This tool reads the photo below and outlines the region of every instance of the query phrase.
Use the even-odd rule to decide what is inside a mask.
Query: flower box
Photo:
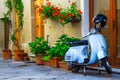
[[[12,59],[12,55],[11,50],[2,50],[2,58],[6,60],[11,59]]]
[[[50,61],[47,61],[43,60],[44,67],[45,66],[50,66]]]
[[[63,57],[53,57],[55,58],[51,58],[50,61],[50,67],[53,67],[58,68],[59,67],[59,63],[57,63],[63,59]]]
[[[24,61],[24,60],[22,56],[23,54],[24,56],[24,50],[14,50],[14,60],[17,61]]]
[[[67,70],[68,68],[68,66],[66,62],[61,62],[60,60],[59,64],[59,68],[62,68]]]

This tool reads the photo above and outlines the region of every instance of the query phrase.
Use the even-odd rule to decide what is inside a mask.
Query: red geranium
[[[75,2],[72,2],[71,6],[66,8],[62,8],[57,6],[53,6],[50,1],[49,3],[49,0],[45,0],[47,1],[46,5],[39,7],[39,8],[38,12],[45,18],[50,18],[51,19],[56,18],[57,20],[61,20],[60,21],[63,26],[69,22],[71,18],[71,17],[75,16],[74,17],[78,19],[81,18],[82,11],[79,9],[78,10]],[[70,0],[67,1],[70,2]]]

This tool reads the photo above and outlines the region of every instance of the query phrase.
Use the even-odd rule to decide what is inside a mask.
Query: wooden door
[[[39,5],[43,5],[43,1],[45,0],[34,0],[34,9],[35,15],[35,19],[34,32],[35,37],[44,37],[44,29],[43,20],[38,11],[38,7]]]
[[[119,67],[120,65],[120,36],[119,38],[120,32],[120,17],[119,19],[120,15],[120,6],[118,4],[120,0],[90,0],[90,20],[91,26],[90,24],[91,28],[93,23],[92,22],[93,15],[94,16],[97,14],[101,13],[106,15],[108,19],[107,25],[109,26],[109,27],[103,30],[102,33],[104,35],[107,45],[107,51],[109,56],[109,60],[110,64],[114,67]]]
[[[114,41],[113,46],[114,44],[113,51],[113,64],[118,67],[120,67],[120,4],[119,6],[120,0],[112,0],[113,1],[112,4],[113,9],[112,7],[112,13],[113,17],[112,21],[113,25],[112,23],[113,27],[113,33],[114,33],[113,35],[114,39],[113,37]]]

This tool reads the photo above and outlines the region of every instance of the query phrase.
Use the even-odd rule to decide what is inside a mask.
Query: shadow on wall
[[[0,60],[2,57],[2,51],[0,47]]]
[[[4,24],[2,20],[0,18],[0,56],[1,58],[2,51],[4,48]]]

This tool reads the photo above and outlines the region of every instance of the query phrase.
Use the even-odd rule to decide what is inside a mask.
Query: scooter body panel
[[[66,52],[65,57],[65,61],[70,61],[68,62],[72,61],[71,62],[84,63],[84,59],[87,58],[88,58],[88,45],[83,45],[85,46],[81,45],[83,46],[78,46],[72,47]]]
[[[107,56],[106,51],[106,44],[104,38],[101,34],[92,34],[94,35],[90,35],[89,38],[89,42],[91,50],[90,62],[89,60],[88,64],[93,64],[97,62],[98,60],[103,58]]]
[[[106,57],[108,55],[104,52],[106,51],[100,50],[102,51],[98,51],[97,54],[99,60]]]

